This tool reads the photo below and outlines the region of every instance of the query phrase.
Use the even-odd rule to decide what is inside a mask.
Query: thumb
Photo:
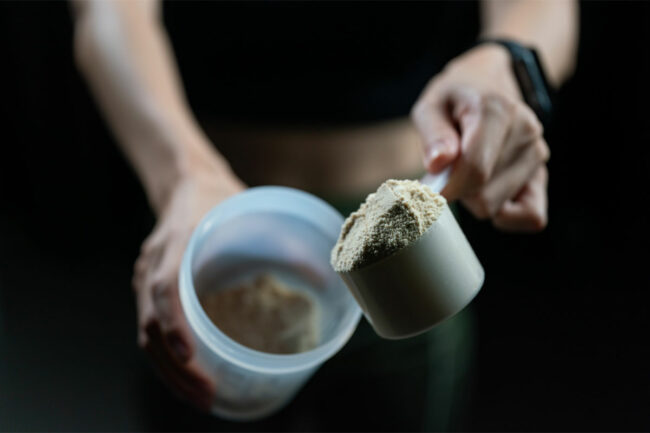
[[[431,173],[437,173],[441,171],[455,160],[459,153],[460,149],[460,139],[459,134],[454,126],[447,108],[447,104],[442,101],[422,101],[415,106],[412,112],[412,118],[422,139],[423,151],[423,159],[426,170]]]

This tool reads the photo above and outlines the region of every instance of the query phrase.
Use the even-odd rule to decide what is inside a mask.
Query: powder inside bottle
[[[205,292],[200,297],[200,302],[207,315],[220,330],[237,342],[250,348],[268,353],[285,354],[297,353],[310,350],[317,346],[319,341],[319,328],[318,323],[319,311],[315,302],[307,294],[291,289],[271,274],[261,274],[254,279],[231,287]]]

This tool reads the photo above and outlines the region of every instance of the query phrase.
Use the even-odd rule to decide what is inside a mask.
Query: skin
[[[496,227],[506,231],[540,231],[547,225],[547,190],[548,172],[545,164],[550,156],[549,148],[543,137],[543,128],[533,112],[524,102],[511,69],[509,55],[504,47],[494,44],[485,44],[469,51],[450,62],[443,71],[431,80],[412,110],[412,118],[422,138],[425,166],[430,173],[438,173],[449,165],[453,166],[449,182],[442,192],[450,201],[459,200],[479,219],[490,219]],[[559,85],[569,76],[574,66],[577,35],[577,5],[568,1],[523,1],[500,0],[482,2],[483,36],[508,38],[536,47],[539,51],[550,81],[554,85]]]
[[[496,226],[508,230],[540,230],[546,226],[546,162],[551,154],[543,136],[543,129],[532,110],[522,102],[512,78],[502,73],[508,69],[508,56],[499,46],[489,46],[468,52],[451,63],[440,75],[433,79],[414,108],[412,116],[422,135],[425,152],[425,163],[429,171],[436,173],[452,163],[453,169],[448,183],[441,193],[451,200],[459,199],[477,217],[483,219],[490,218]],[[477,69],[485,72],[479,77],[474,77]]]
[[[199,408],[208,409],[217,386],[195,361],[195,345],[180,306],[177,277],[182,255],[192,231],[204,214],[215,205],[246,188],[199,126],[187,104],[173,57],[160,17],[160,5],[154,0],[128,1],[81,0],[72,2],[75,21],[75,53],[77,65],[86,79],[118,143],[140,178],[157,218],[156,226],[144,243],[135,265],[133,284],[138,307],[138,343],[149,355],[161,377],[177,395]],[[483,45],[456,58],[428,84],[412,111],[412,118],[421,138],[425,167],[434,174],[451,164],[453,168],[449,183],[442,193],[450,200],[460,200],[478,218],[488,218],[500,229],[514,231],[535,231],[546,226],[546,185],[548,174],[545,166],[549,153],[540,124],[522,100],[510,69],[507,51],[495,45]],[[482,3],[482,33],[487,36],[507,37],[538,47],[552,84],[558,85],[569,76],[573,68],[577,36],[577,7],[574,1],[496,0]]]

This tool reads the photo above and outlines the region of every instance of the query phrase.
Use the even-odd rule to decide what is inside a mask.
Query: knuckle
[[[134,275],[139,276],[145,273],[146,269],[146,260],[141,255],[136,261],[134,265]]]
[[[163,243],[165,238],[163,229],[157,226],[154,230],[143,242],[140,249],[141,255],[145,256],[154,253]]]
[[[521,132],[527,140],[532,140],[542,137],[544,132],[543,125],[532,110],[524,104],[519,104],[517,111],[517,118],[520,123]]]
[[[424,116],[428,109],[428,102],[424,99],[420,99],[412,106],[410,113],[411,119],[416,122],[421,120]]]
[[[172,285],[165,280],[157,279],[152,284],[152,294],[154,298],[163,298],[168,297],[172,295]]]
[[[169,230],[169,234],[167,246],[172,245],[176,245],[181,244],[184,246],[191,236],[192,232],[192,227],[174,227]]]
[[[542,162],[547,162],[550,157],[550,149],[549,149],[547,144],[542,140],[537,140],[539,141],[535,142],[534,147],[535,154],[538,160]]]
[[[153,250],[154,245],[151,237],[148,237],[142,244],[140,248],[140,252],[142,256],[150,254]]]
[[[531,119],[530,119],[524,123],[524,133],[527,137],[534,138],[540,138],[543,134],[543,127],[540,121],[536,117]]]
[[[515,108],[514,102],[501,94],[493,92],[489,92],[479,96],[479,105],[483,113],[497,114],[498,115],[505,118],[511,116]]]

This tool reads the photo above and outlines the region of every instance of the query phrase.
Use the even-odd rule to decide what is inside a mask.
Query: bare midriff
[[[208,134],[217,148],[229,161],[237,175],[250,185],[261,185],[270,184],[291,186],[327,196],[346,197],[355,197],[376,189],[387,178],[414,178],[423,173],[420,139],[408,118],[383,122],[341,127],[304,127],[262,126],[254,124],[210,123],[204,124]]]

